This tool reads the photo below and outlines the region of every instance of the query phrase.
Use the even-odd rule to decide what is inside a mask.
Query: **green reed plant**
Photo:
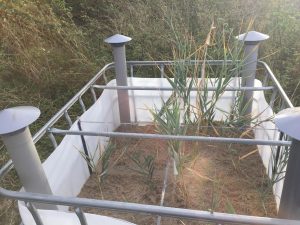
[[[157,125],[159,132],[166,134],[179,135],[185,135],[189,125],[196,124],[200,126],[204,124],[208,125],[212,125],[215,115],[217,109],[216,105],[218,101],[222,96],[226,88],[233,78],[237,76],[242,64],[240,59],[241,49],[237,42],[232,41],[232,32],[228,32],[229,27],[222,25],[221,31],[217,30],[213,22],[204,44],[197,44],[193,36],[186,33],[182,36],[176,32],[176,29],[171,25],[174,33],[175,45],[173,48],[174,64],[169,67],[171,77],[165,76],[174,90],[167,101],[163,101],[161,109],[150,110]],[[180,141],[169,141],[169,152],[174,161],[175,175],[182,170],[183,154],[182,145]],[[219,68],[207,65],[207,61],[212,56],[209,54],[223,56],[223,62]],[[193,87],[197,87],[196,96],[197,96],[196,105],[191,105],[191,95]],[[216,87],[216,91],[208,91],[210,86]],[[234,46],[232,49],[227,46],[232,42]],[[215,48],[219,48],[222,53],[217,52]],[[227,59],[231,59],[231,63],[227,63]],[[221,51],[219,42],[221,42],[222,46]],[[216,35],[217,31],[221,33]]]
[[[155,168],[154,161],[155,163],[155,158],[151,155],[143,155],[142,157],[140,152],[134,152],[134,154],[130,155],[128,154],[129,159],[134,163],[134,167],[130,167],[129,169],[130,169],[139,174],[140,174],[146,178],[146,183],[150,185],[152,185],[152,181],[153,175]]]
[[[157,126],[159,132],[164,134],[175,135],[186,135],[186,126],[182,126],[181,121],[181,116],[182,116],[180,108],[180,103],[175,96],[171,96],[167,102],[163,103],[163,106],[160,111],[159,109],[151,110],[152,115]],[[182,167],[183,152],[181,146],[183,142],[176,140],[168,140],[168,150],[170,155],[173,160],[174,164],[174,174],[177,175],[181,171]]]

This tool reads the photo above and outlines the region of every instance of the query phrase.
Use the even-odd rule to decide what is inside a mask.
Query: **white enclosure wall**
[[[86,161],[82,156],[83,150],[82,144],[80,136],[66,136],[55,150],[43,164],[50,185],[54,194],[62,196],[77,196],[85,183],[89,177],[89,173]],[[83,114],[80,118],[83,131],[114,131],[120,124],[118,103],[116,90],[104,90],[101,96],[94,105]],[[147,122],[151,122],[152,118],[149,109],[157,108],[161,107],[162,100],[166,101],[170,95],[172,91],[142,91],[138,90],[134,91],[129,90],[130,99],[131,121],[140,123]],[[60,207],[60,211],[46,210],[39,210],[43,221],[45,225],[55,225],[60,224],[69,225],[79,225],[79,221],[74,213],[69,213],[67,207]],[[256,91],[254,95],[253,111],[255,115],[259,114],[258,121],[263,121],[274,114],[266,102],[262,91]],[[108,138],[85,136],[86,141],[90,156],[96,164],[102,151],[104,151],[105,147],[108,142]],[[235,96],[235,92],[225,92],[217,103],[215,120],[225,120],[227,115],[226,112],[230,112]],[[128,84],[135,86],[146,86],[171,87],[169,83],[166,79],[156,78],[128,78]],[[272,130],[265,130],[276,126],[271,122],[263,122],[255,131],[255,138],[260,139],[272,139],[276,138],[278,134]],[[89,214],[87,214],[87,220],[92,224],[128,224],[128,222],[112,218]],[[33,219],[23,202],[19,202],[19,209],[24,225],[31,225],[35,224]],[[259,152],[266,168],[269,168],[271,154],[270,148],[265,146],[258,146]],[[239,85],[240,80],[237,78],[232,80],[227,87],[235,87]],[[282,182],[274,187],[276,195],[281,196]],[[195,105],[196,97],[195,91],[191,96],[191,102]],[[78,130],[77,121],[71,126],[71,130]],[[262,82],[256,80],[255,86],[260,87]],[[113,79],[108,85],[112,86],[117,83]],[[277,204],[279,203],[279,198],[276,198]],[[209,92],[211,97],[213,92]]]

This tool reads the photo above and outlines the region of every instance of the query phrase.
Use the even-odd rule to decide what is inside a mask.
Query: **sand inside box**
[[[92,174],[80,193],[79,197],[156,205],[160,204],[161,195],[166,165],[169,161],[168,179],[166,193],[163,206],[192,209],[260,216],[276,217],[276,205],[271,186],[260,157],[254,145],[247,145],[201,142],[182,142],[181,146],[184,153],[183,169],[178,176],[174,176],[173,164],[168,151],[168,142],[163,140],[122,138],[112,138],[109,144],[115,148],[109,160],[109,170],[99,183],[99,174],[102,164],[97,165],[97,172]],[[84,212],[106,215],[127,220],[137,224],[156,224],[157,216],[86,208]],[[198,135],[234,137],[245,136],[245,132],[240,132],[235,129],[204,128]],[[120,127],[117,131],[143,133],[156,133],[155,127],[150,125],[144,126],[137,126]],[[135,161],[137,160],[146,165],[147,159],[153,159],[153,174],[151,179],[138,165]],[[161,224],[208,224],[193,221],[168,218],[162,218]],[[247,132],[246,138],[252,137],[252,132]],[[189,135],[195,135],[195,131],[189,131]]]

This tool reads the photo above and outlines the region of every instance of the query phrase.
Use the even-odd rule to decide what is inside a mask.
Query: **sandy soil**
[[[255,152],[256,146],[231,144],[221,144],[198,142],[182,142],[182,149],[184,156],[184,166],[179,176],[174,176],[172,163],[169,164],[168,183],[164,204],[166,206],[181,208],[204,210],[260,216],[276,216],[276,206],[271,187],[260,158],[257,152]],[[97,173],[93,174],[87,182],[79,196],[82,197],[129,202],[159,205],[163,183],[163,179],[166,163],[170,160],[167,141],[145,139],[141,140],[137,139],[115,138],[110,141],[116,149],[110,158],[108,174],[99,182],[99,171],[102,165],[98,165]],[[156,224],[157,216],[140,215],[92,209],[85,209],[85,212],[107,215],[127,220],[137,224]],[[154,170],[152,179],[141,173],[133,159],[139,159],[142,163],[147,156],[154,158]],[[230,137],[241,136],[242,132],[230,129],[204,130],[201,135],[205,134],[216,136],[220,135]],[[155,128],[151,126],[132,126],[119,128],[119,131],[147,133],[155,133]],[[161,224],[201,224],[194,221],[163,218]],[[255,151],[248,156],[243,158],[246,154]],[[191,135],[195,135],[194,131],[189,131]]]

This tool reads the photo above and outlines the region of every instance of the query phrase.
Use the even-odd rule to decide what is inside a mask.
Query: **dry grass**
[[[262,164],[260,157],[257,152],[250,155],[242,160],[240,160],[241,157],[253,151],[254,146],[207,143],[204,142],[198,143],[185,142],[183,144],[185,161],[183,172],[175,179],[172,169],[169,170],[168,181],[168,185],[164,205],[174,207],[225,212],[261,216],[276,216],[276,204],[272,193],[272,189],[265,174],[265,170]],[[111,141],[116,144],[116,149],[112,157],[112,161],[116,160],[120,156],[120,152],[126,152],[120,160],[113,166],[111,166],[107,175],[101,184],[101,194],[98,189],[98,179],[96,174],[92,175],[82,190],[80,197],[94,198],[130,202],[158,205],[160,201],[161,189],[162,189],[164,168],[169,157],[167,150],[167,142],[158,140],[139,140],[122,138],[118,138]],[[130,169],[134,166],[129,156],[138,152],[143,155],[152,155],[155,159],[155,168],[153,178],[150,183],[146,177]],[[111,212],[93,209],[86,209],[86,212],[103,214],[125,219],[138,224],[154,224],[157,218],[152,216],[136,215],[129,213]],[[122,131],[131,132],[144,132],[151,133],[155,132],[154,128],[150,126],[142,127],[133,126],[125,129],[121,128]],[[238,137],[240,134],[232,130],[227,130],[226,134],[220,130],[219,133],[230,137],[234,136]],[[179,223],[179,220],[163,218],[162,224],[170,224]],[[203,135],[212,135],[215,133],[209,129]],[[184,221],[185,224],[195,224],[190,221]],[[189,131],[191,135],[195,132]]]

